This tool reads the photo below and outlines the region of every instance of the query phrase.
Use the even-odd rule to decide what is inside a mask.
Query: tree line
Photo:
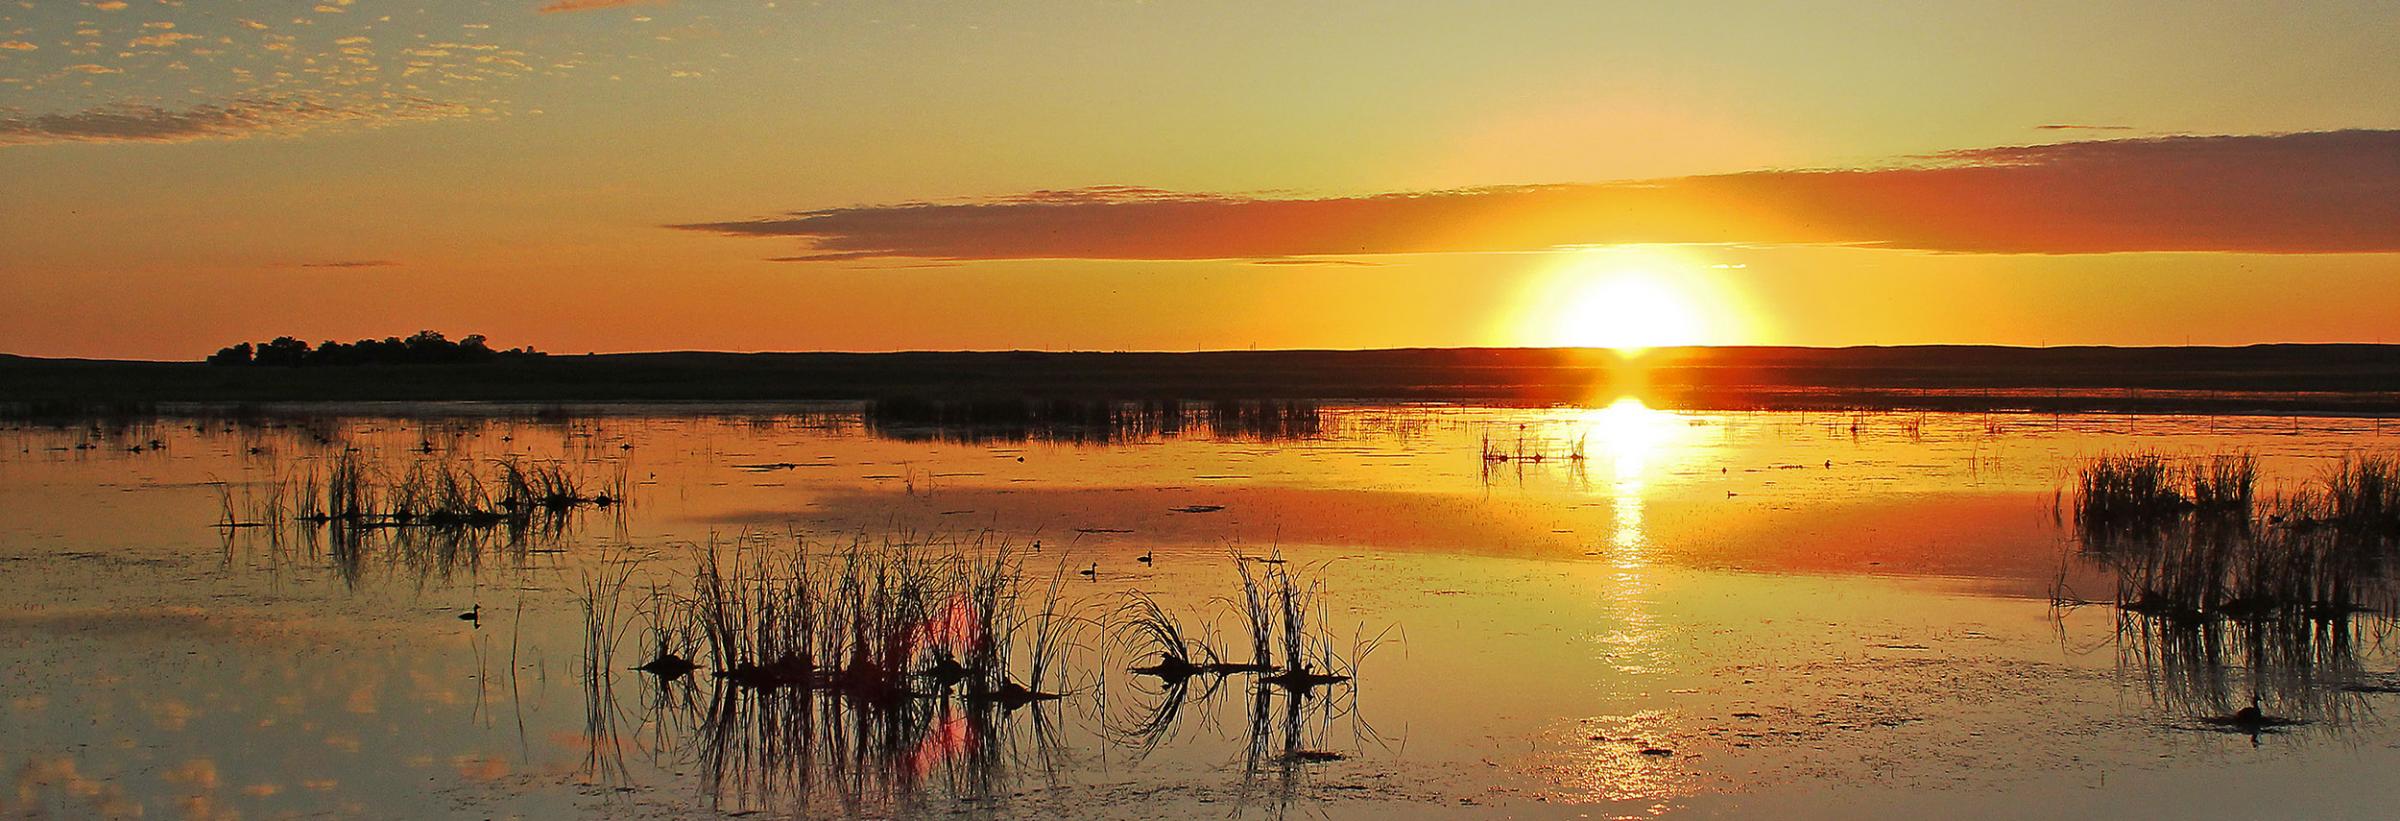
[[[223,348],[206,358],[207,364],[223,366],[336,366],[378,364],[468,364],[546,356],[529,346],[509,349],[493,349],[484,335],[474,333],[454,342],[438,331],[424,330],[406,338],[363,339],[349,343],[327,340],[312,346],[299,338],[284,336],[260,343],[243,342]]]

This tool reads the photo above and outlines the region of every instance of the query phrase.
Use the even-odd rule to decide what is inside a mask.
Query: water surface
[[[1954,815],[2380,815],[2394,800],[2393,660],[2372,614],[2297,650],[2238,631],[2160,637],[2107,605],[2109,569],[2078,554],[2061,495],[2082,459],[2107,452],[2258,453],[2267,488],[2306,483],[2344,456],[2400,446],[2378,419],[1669,412],[1626,401],[1600,408],[1325,407],[1265,424],[1230,418],[1104,426],[930,427],[881,422],[843,406],[529,408],[416,404],[24,426],[0,433],[0,634],[1,808],[31,816],[402,816],[976,815],[1045,817],[1486,815],[1608,817],[1686,812],[1827,816],[1911,809]],[[1094,623],[1065,659],[1066,698],[1006,712],[929,699],[894,717],[816,699],[765,703],[701,674],[665,685],[630,669],[586,677],[583,591],[588,580],[625,572],[634,598],[687,588],[697,545],[835,549],[856,543],[1011,544],[1036,587],[1062,573],[1062,601]],[[224,528],[282,485],[347,455],[390,477],[424,464],[554,463],[630,490],[624,504],[577,511],[552,528],[445,539],[395,528],[343,543],[306,526]],[[1297,696],[1237,675],[1173,690],[1125,670],[1141,661],[1111,641],[1111,610],[1139,590],[1228,640],[1238,555],[1272,556],[1323,585],[1322,626],[1348,652],[1382,636],[1348,682]],[[2210,720],[2252,702],[2301,722],[2248,733]],[[639,662],[643,632],[624,629],[612,668]]]

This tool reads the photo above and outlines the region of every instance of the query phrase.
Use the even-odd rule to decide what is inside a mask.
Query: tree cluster
[[[468,364],[544,356],[529,346],[502,350],[491,348],[485,336],[476,333],[453,342],[437,331],[425,330],[406,338],[364,339],[349,343],[326,340],[314,346],[290,335],[257,344],[245,342],[223,348],[206,358],[207,364],[223,366],[338,366],[376,364]]]

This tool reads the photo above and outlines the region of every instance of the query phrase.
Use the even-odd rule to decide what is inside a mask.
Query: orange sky
[[[2195,9],[2185,4],[1809,4],[1218,4],[1047,2],[964,8],[948,3],[452,3],[36,1],[0,9],[0,352],[189,359],[239,338],[384,336],[430,327],[553,350],[1022,348],[1143,349],[1587,344],[2194,343],[2386,340],[2400,301],[2400,29],[2400,17],[2367,3]]]

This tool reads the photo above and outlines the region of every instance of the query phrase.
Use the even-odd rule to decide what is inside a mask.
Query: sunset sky
[[[2389,3],[1582,3],[796,2],[27,0],[0,4],[0,353],[190,359],[236,339],[381,337],[430,327],[561,352],[644,350],[1151,349],[1512,345],[2400,342],[2400,10]]]

